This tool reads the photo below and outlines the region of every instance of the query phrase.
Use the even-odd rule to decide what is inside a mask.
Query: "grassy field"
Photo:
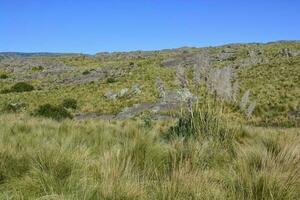
[[[138,121],[88,121],[78,122],[70,120],[60,122],[39,118],[35,118],[22,114],[0,115],[0,199],[22,200],[29,199],[94,200],[99,199],[237,199],[300,199],[300,134],[299,129],[270,129],[239,125],[225,121],[226,117],[219,109],[202,107],[194,110],[192,114],[183,115],[181,122],[169,121],[158,122]]]
[[[136,199],[300,199],[300,130],[295,128],[285,129],[257,128],[229,122],[221,106],[213,106],[209,103],[204,105],[195,105],[192,111],[183,113],[179,121],[148,121],[144,120],[134,121],[130,120],[120,121],[95,121],[91,120],[79,122],[68,120],[60,122],[18,114],[0,115],[1,148],[0,183],[1,199]]]
[[[200,49],[194,48],[186,48],[154,52],[115,53],[104,56],[73,55],[37,56],[0,61],[0,200],[83,200],[170,199],[218,199],[223,200],[300,199],[300,131],[299,127],[300,91],[300,42],[285,42],[283,43],[230,45]],[[160,91],[157,85],[157,79],[161,79],[166,91],[179,92],[178,73],[176,67],[163,66],[163,61],[176,57],[184,61],[180,66],[185,70],[183,75],[188,89],[197,97],[196,101],[185,102],[187,106],[162,112],[171,116],[168,120],[154,120],[152,111],[146,110],[132,119],[120,120],[87,120],[61,119],[80,113],[116,114],[125,108],[137,104],[159,102]],[[239,83],[236,100],[227,101],[217,96],[217,91],[209,91],[209,86],[203,79],[201,83],[194,81],[195,69],[189,58],[202,51],[209,52],[211,58],[210,67],[211,72],[228,66],[236,72],[230,81]],[[136,84],[141,92],[112,100],[104,96],[109,92],[117,93],[126,88],[131,88]],[[239,103],[248,89],[250,93],[247,104],[257,102],[253,114],[246,117]],[[102,79],[84,81],[91,75],[102,69],[108,70]],[[25,79],[21,89],[16,83]],[[55,118],[56,120],[39,117],[38,115]],[[54,71],[63,69],[68,71]]]
[[[256,100],[258,104],[255,112],[255,116],[262,122],[266,124],[273,125],[287,124],[291,119],[287,118],[288,112],[297,110],[299,106],[300,92],[300,83],[299,74],[300,76],[299,68],[300,58],[297,58],[289,60],[289,59],[271,61],[269,64],[258,65],[242,70],[239,76],[241,81],[241,88],[251,88],[252,98]]]

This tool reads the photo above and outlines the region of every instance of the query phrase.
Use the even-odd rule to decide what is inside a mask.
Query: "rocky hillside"
[[[236,119],[259,125],[293,126],[299,124],[300,112],[300,42],[294,41],[282,41],[264,44],[233,44],[216,47],[171,49],[158,51],[146,51],[103,53],[98,53],[94,55],[74,54],[22,53],[0,53],[0,108],[6,112],[26,112],[31,113],[40,106],[47,103],[58,105],[66,99],[73,99],[77,101],[78,107],[71,110],[74,119],[81,120],[89,118],[122,119],[140,116],[162,119],[174,117],[180,108],[191,105],[196,101],[200,102],[205,98],[217,99],[218,103],[223,104],[229,114]],[[16,83],[26,83],[34,88],[30,90],[16,90]]]

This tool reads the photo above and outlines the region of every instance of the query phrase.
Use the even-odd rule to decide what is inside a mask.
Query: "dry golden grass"
[[[56,199],[68,200],[119,199],[300,199],[300,134],[299,129],[272,129],[248,127],[229,129],[234,136],[224,143],[214,136],[204,137],[200,134],[185,138],[177,137],[167,140],[164,136],[172,123],[164,122],[155,122],[152,128],[146,127],[143,121],[120,121],[116,122],[94,121],[77,122],[69,120],[60,122],[39,118],[33,118],[26,115],[0,115],[0,199]],[[202,122],[197,125],[202,126]]]

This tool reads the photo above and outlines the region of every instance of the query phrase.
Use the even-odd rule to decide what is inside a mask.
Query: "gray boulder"
[[[114,93],[110,91],[106,92],[104,96],[108,99],[111,100],[116,100],[118,96],[118,93]]]

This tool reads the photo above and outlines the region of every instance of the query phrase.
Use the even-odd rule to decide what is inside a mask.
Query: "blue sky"
[[[0,51],[43,52],[72,52],[93,53],[104,51],[150,50],[188,46],[201,47],[240,42],[265,42],[279,40],[300,40],[300,0],[171,0],[52,0],[0,0]]]

